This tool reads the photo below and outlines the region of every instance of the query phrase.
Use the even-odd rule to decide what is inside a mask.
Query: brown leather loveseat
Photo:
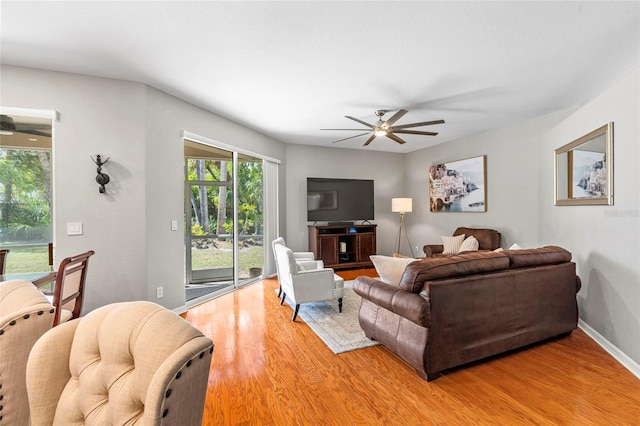
[[[543,248],[494,252],[471,252],[451,257],[425,258],[408,264],[398,286],[387,284],[374,278],[362,276],[356,279],[353,290],[363,298],[358,318],[366,336],[379,342],[414,368],[419,375],[429,381],[438,377],[444,370],[557,336],[569,334],[577,327],[578,315],[576,295],[581,285],[569,252],[557,246],[548,246]]]
[[[479,244],[478,251],[490,250],[494,250],[500,247],[501,239],[501,233],[493,229],[458,227],[451,236],[465,235],[465,238],[472,236],[476,238]],[[444,248],[443,244],[427,244],[422,247],[426,257],[431,257],[448,256],[443,254]]]

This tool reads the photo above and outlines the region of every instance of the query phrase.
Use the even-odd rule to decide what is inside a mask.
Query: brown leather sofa
[[[479,251],[494,250],[500,247],[501,235],[497,230],[490,229],[459,227],[454,232],[452,236],[455,236],[464,234],[466,238],[473,235],[478,241],[479,245]],[[443,254],[444,248],[442,244],[427,244],[422,247],[426,257],[435,257],[448,256]]]
[[[582,286],[569,252],[557,246],[548,246],[543,248],[497,252],[473,252],[449,257],[420,259],[407,265],[398,287],[369,277],[361,276],[356,279],[353,290],[363,298],[358,318],[366,336],[379,342],[414,368],[419,375],[429,381],[435,379],[445,370],[557,336],[570,334],[577,326],[578,314],[576,294]]]

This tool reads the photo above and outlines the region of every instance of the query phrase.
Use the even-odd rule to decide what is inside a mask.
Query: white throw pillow
[[[524,249],[516,243],[513,244],[513,245],[509,247],[509,250],[519,250]]]
[[[443,246],[443,254],[450,255],[459,254],[460,248],[465,238],[465,234],[454,236],[449,237],[445,236],[442,236]]]
[[[402,258],[379,255],[371,255],[370,258],[381,280],[386,283],[391,285],[398,286],[406,266],[417,259],[411,258]]]
[[[479,248],[479,243],[475,237],[474,236],[470,236],[464,240],[459,249],[459,252],[472,251],[477,251]]]

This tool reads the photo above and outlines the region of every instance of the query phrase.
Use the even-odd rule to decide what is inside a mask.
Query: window
[[[51,151],[52,119],[14,115],[2,114],[2,128],[0,134],[0,247],[11,250],[7,260],[6,273],[36,272],[49,270],[49,244],[52,240],[52,160]]]

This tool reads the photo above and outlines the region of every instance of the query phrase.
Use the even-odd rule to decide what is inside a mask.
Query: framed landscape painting
[[[435,212],[485,212],[487,203],[486,198],[486,155],[455,161],[430,166],[429,174],[430,204],[430,211]]]

